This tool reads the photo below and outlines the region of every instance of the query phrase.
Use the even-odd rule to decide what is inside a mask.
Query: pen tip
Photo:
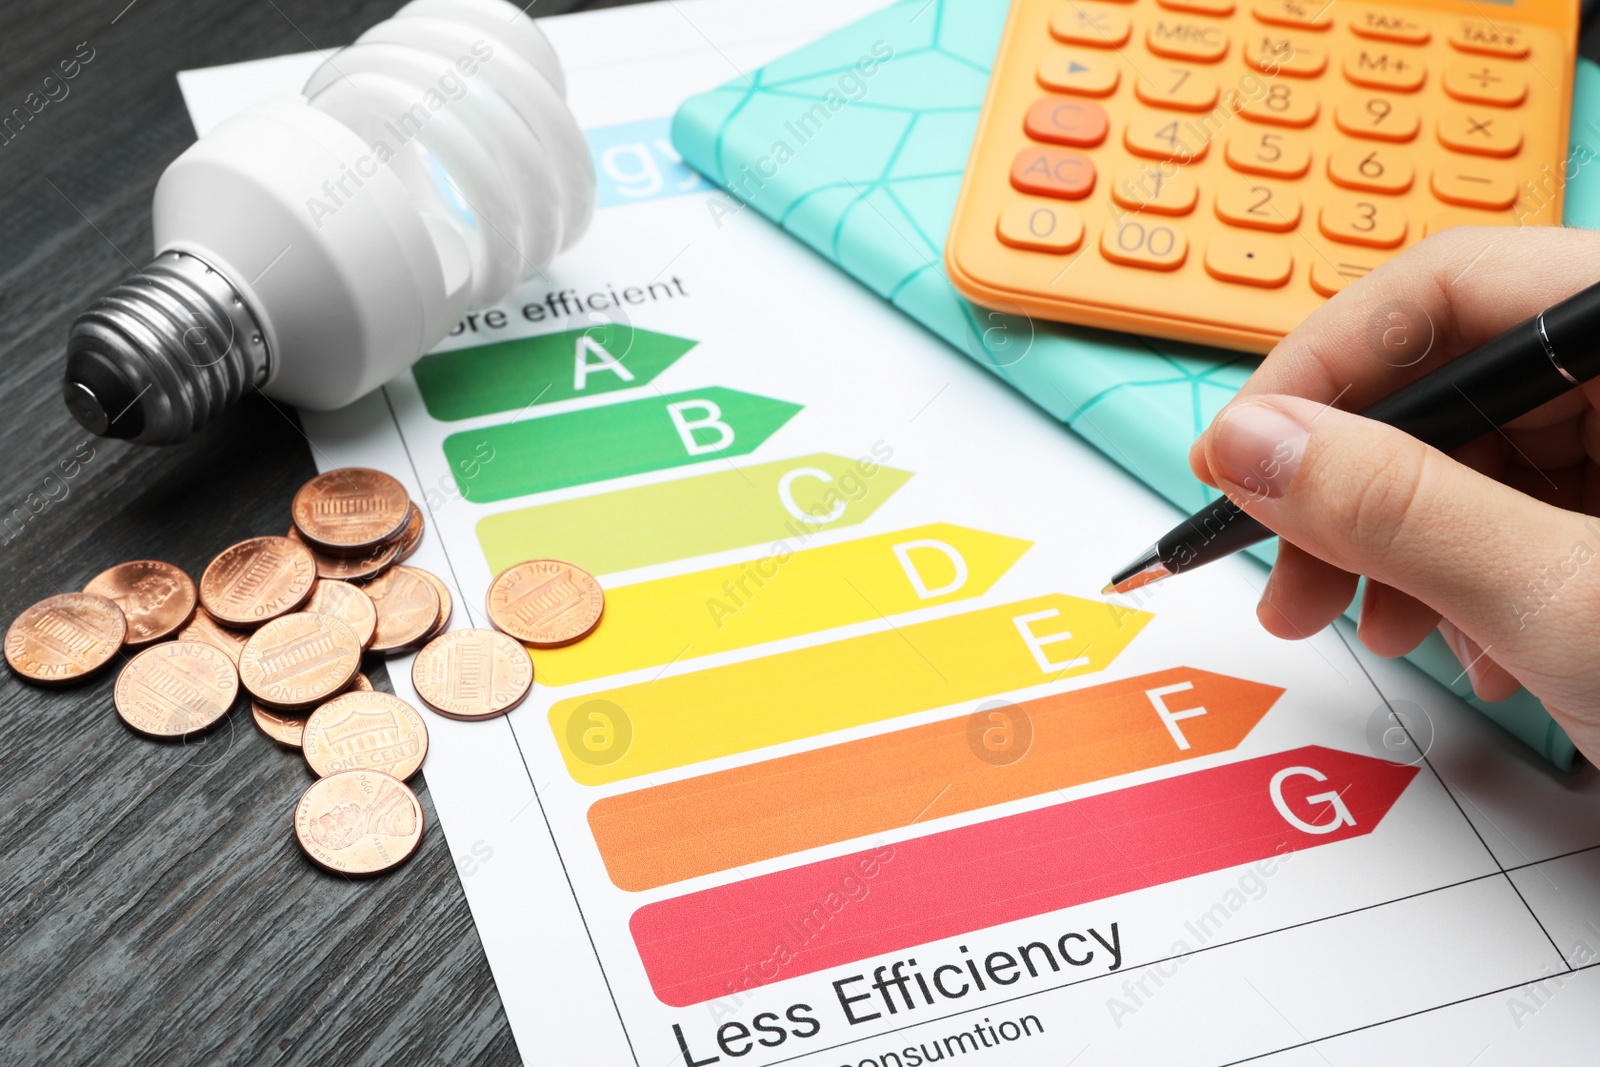
[[[1115,574],[1102,591],[1102,595],[1124,594],[1168,577],[1173,573],[1160,558],[1159,546],[1151,546],[1134,561]]]

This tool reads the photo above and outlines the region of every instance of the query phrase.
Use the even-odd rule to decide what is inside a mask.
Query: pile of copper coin
[[[294,812],[294,834],[309,858],[331,871],[354,876],[397,868],[417,849],[423,832],[423,810],[406,781],[421,768],[429,744],[424,717],[393,694],[375,691],[361,670],[363,654],[386,656],[416,651],[412,683],[429,708],[452,719],[479,720],[503,715],[524,700],[534,681],[529,649],[570,644],[595,629],[604,607],[603,591],[590,574],[562,560],[533,560],[510,567],[492,582],[486,609],[496,629],[447,630],[453,608],[448,586],[426,570],[403,565],[423,537],[423,517],[399,481],[376,470],[345,468],[318,475],[295,493],[287,535],[253,537],[222,550],[195,582],[177,566],[154,560],[131,561],[105,570],[80,591],[51,596],[22,611],[5,634],[4,656],[19,676],[41,685],[63,685],[91,676],[121,656],[125,660],[114,688],[115,710],[133,731],[158,739],[183,739],[211,729],[225,718],[244,688],[259,731],[284,748],[300,751],[315,778]]]

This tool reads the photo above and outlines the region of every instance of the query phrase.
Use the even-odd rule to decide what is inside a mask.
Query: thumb
[[[1206,459],[1221,489],[1248,513],[1292,544],[1334,566],[1400,589],[1431,606],[1542,697],[1573,691],[1580,674],[1591,688],[1600,678],[1600,657],[1588,649],[1600,625],[1600,520],[1551,507],[1478,473],[1392,427],[1298,397],[1267,394],[1236,403],[1221,413],[1206,440]]]

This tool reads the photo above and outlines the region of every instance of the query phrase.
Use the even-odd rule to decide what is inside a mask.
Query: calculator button
[[[1472,212],[1461,210],[1442,209],[1429,216],[1424,228],[1424,234],[1429,235],[1457,226],[1502,226],[1516,224],[1517,220],[1505,212],[1492,213]]]
[[[1219,93],[1217,80],[1208,73],[1181,67],[1154,67],[1149,70],[1149,76],[1138,78],[1135,83],[1136,96],[1150,106],[1189,111],[1208,111],[1215,105]]]
[[[1483,163],[1469,165],[1447,165],[1434,168],[1431,183],[1432,191],[1438,199],[1447,203],[1490,210],[1508,209],[1516,201],[1519,191],[1516,173],[1503,165]]]
[[[1141,112],[1134,114],[1124,132],[1124,144],[1132,154],[1155,160],[1177,160],[1181,162],[1197,162],[1206,155],[1209,145],[1209,131],[1191,121],[1170,114]]]
[[[1353,249],[1332,248],[1325,251],[1317,249],[1311,260],[1310,282],[1314,290],[1326,297],[1333,296],[1377,267],[1381,257],[1367,257]]]
[[[1341,131],[1351,136],[1371,140],[1398,142],[1410,141],[1416,136],[1420,127],[1420,115],[1416,106],[1402,98],[1394,98],[1372,95],[1346,98],[1340,101],[1335,110],[1335,123]]]
[[[1287,283],[1292,273],[1293,259],[1282,239],[1263,235],[1225,234],[1211,242],[1205,251],[1204,266],[1208,273],[1219,280],[1268,288],[1276,288]]]
[[[1256,0],[1252,7],[1252,12],[1256,19],[1264,23],[1321,31],[1328,29],[1333,24],[1328,15],[1329,9],[1334,6],[1333,0]]]
[[[1244,130],[1229,136],[1225,145],[1225,157],[1231,168],[1243,172],[1281,178],[1298,178],[1307,173],[1311,162],[1310,141],[1299,135],[1273,131]]]
[[[1153,54],[1169,58],[1202,62],[1213,62],[1219,60],[1226,54],[1230,39],[1220,26],[1186,19],[1161,18],[1149,26],[1146,32],[1146,45]]]
[[[1234,0],[1157,0],[1161,7],[1170,10],[1217,16],[1231,15],[1235,9]]]
[[[1399,204],[1385,199],[1340,195],[1329,196],[1319,212],[1319,228],[1323,234],[1334,241],[1380,248],[1398,247],[1404,240],[1408,229],[1406,214]]]
[[[1099,97],[1108,95],[1114,91],[1119,81],[1120,73],[1114,59],[1110,56],[1080,51],[1072,52],[1057,50],[1046,55],[1040,62],[1037,79],[1045,88],[1073,94]]]
[[[1527,82],[1520,69],[1509,64],[1477,59],[1462,59],[1451,62],[1443,70],[1443,85],[1447,94],[1460,101],[1510,107],[1521,104],[1527,95]]]
[[[1460,51],[1511,58],[1524,58],[1528,53],[1527,43],[1522,30],[1506,25],[1501,25],[1479,20],[1459,20],[1447,36],[1451,46]]]
[[[1523,134],[1519,125],[1507,113],[1497,113],[1486,109],[1480,111],[1448,109],[1439,117],[1438,138],[1443,145],[1456,151],[1503,158],[1515,155],[1523,144]]]
[[[1130,210],[1177,216],[1190,213],[1197,203],[1198,189],[1193,177],[1185,170],[1168,165],[1164,167],[1149,163],[1134,163],[1123,169],[1112,184],[1111,195],[1116,203]]]
[[[1346,54],[1343,60],[1342,67],[1346,79],[1354,84],[1365,87],[1410,92],[1419,89],[1425,81],[1426,69],[1418,54],[1403,49],[1378,46],[1364,46]]]
[[[1247,36],[1243,48],[1243,55],[1248,65],[1261,72],[1271,75],[1282,74],[1295,77],[1317,77],[1326,67],[1328,56],[1327,49],[1312,42],[1316,39],[1303,35],[1294,35],[1276,31],[1268,30]]]
[[[1297,193],[1287,186],[1239,177],[1231,177],[1223,180],[1219,187],[1215,205],[1218,218],[1231,225],[1273,232],[1287,232],[1297,228],[1302,214],[1301,200]]]
[[[1107,4],[1084,1],[1067,0],[1056,8],[1050,23],[1050,34],[1064,43],[1085,45],[1101,48],[1117,48],[1126,43],[1131,35],[1131,22],[1126,12]]]
[[[1255,122],[1296,127],[1310,126],[1315,120],[1319,112],[1318,96],[1308,86],[1294,86],[1282,81],[1274,81],[1266,86],[1266,92],[1253,99],[1245,98],[1241,100],[1240,114]]]
[[[1399,194],[1408,190],[1414,182],[1414,166],[1398,149],[1364,144],[1340,145],[1329,154],[1327,170],[1330,180],[1343,188],[1394,194]]]
[[[1031,105],[1025,117],[1025,132],[1033,139],[1051,143],[1083,147],[1092,147],[1101,144],[1107,135],[1109,122],[1106,110],[1093,102],[1045,96]]]
[[[1179,268],[1186,259],[1188,247],[1187,238],[1183,231],[1169,222],[1146,218],[1127,217],[1120,220],[1112,220],[1101,233],[1100,250],[1106,259],[1123,265],[1164,271]]]
[[[1003,243],[1017,248],[1059,254],[1074,252],[1082,243],[1085,226],[1078,211],[1069,205],[1045,200],[1014,200],[1002,212],[997,223],[997,235]]]
[[[1020,191],[1068,199],[1082,199],[1092,192],[1096,179],[1096,170],[1089,156],[1071,149],[1045,147],[1029,147],[1020,152],[1014,160],[1011,176],[1013,186]]]
[[[1431,39],[1431,33],[1425,26],[1392,10],[1364,9],[1351,13],[1346,8],[1346,13],[1350,15],[1348,25],[1355,34],[1364,38],[1411,44],[1425,44]]]

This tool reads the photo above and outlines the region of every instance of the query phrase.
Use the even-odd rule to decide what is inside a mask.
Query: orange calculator
[[[1453,225],[1559,225],[1579,15],[1578,0],[1414,0],[1402,5],[1346,0],[1014,0],[946,247],[946,266],[957,289],[982,305],[1078,324],[1264,352],[1326,299],[1425,235]]]

